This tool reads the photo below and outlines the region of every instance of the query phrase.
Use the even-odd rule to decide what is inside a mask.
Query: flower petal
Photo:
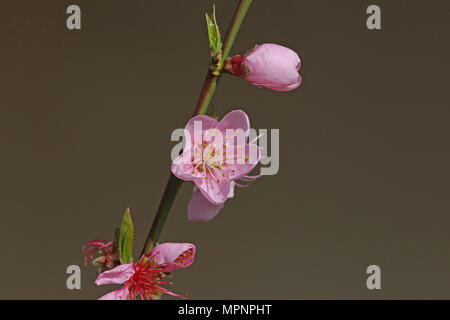
[[[195,222],[204,222],[212,220],[220,211],[223,208],[224,204],[217,205],[212,203],[207,199],[206,199],[198,188],[194,188],[196,189],[188,205],[188,220]]]
[[[215,128],[218,124],[217,120],[208,116],[202,115],[198,116],[196,116],[190,119],[188,122],[185,127],[185,135],[190,137],[191,145],[194,141],[194,137],[198,137],[201,139],[203,135],[203,132],[210,129]],[[202,141],[198,139],[195,139],[196,143],[202,143]],[[194,128],[199,128],[199,132],[195,132]],[[199,124],[201,124],[201,129],[199,126]]]
[[[247,115],[244,111],[240,110],[233,110],[224,116],[223,118],[217,126],[217,130],[218,129],[223,132],[226,132],[227,128],[228,129],[236,130],[241,129],[247,136],[250,128],[250,124],[249,119]]]
[[[260,159],[261,153],[260,147],[259,147],[254,143],[244,145],[245,152],[242,157],[238,158],[233,164],[226,164],[229,180],[235,180],[239,179],[250,172],[255,168],[258,163]],[[238,155],[240,154],[238,149]],[[239,163],[242,161],[244,163]]]
[[[192,163],[188,163],[188,160],[184,158],[184,153],[180,155],[172,162],[171,169],[172,173],[178,178],[185,181],[190,181],[194,178],[192,173],[193,169],[193,165]]]
[[[99,298],[98,300],[129,300],[130,298],[130,293],[127,287],[122,287],[122,288],[111,292]]]
[[[218,205],[211,203],[208,199],[204,197],[200,190],[196,187],[194,187],[193,194],[190,201],[188,205],[188,220],[195,222],[204,222],[212,220],[220,211],[223,208],[224,204]],[[234,198],[234,190],[235,182],[231,180],[230,186],[230,190],[227,198]]]
[[[213,177],[208,177],[208,179],[195,179],[194,181],[196,185],[200,190],[203,195],[211,202],[216,205],[220,205],[224,203],[228,197],[230,190],[230,185],[226,179],[219,179],[217,180]]]
[[[185,143],[182,154],[177,157],[172,163],[171,169],[172,173],[180,179],[187,181],[192,180],[195,176],[191,173],[194,166],[193,161],[196,160],[194,156],[198,148],[194,147],[194,143],[198,146],[202,144],[204,140],[204,132],[217,126],[218,121],[208,116],[201,115],[191,118],[186,125],[185,130]],[[201,161],[201,151],[199,155]]]
[[[191,265],[194,261],[196,248],[193,244],[187,243],[165,243],[155,246],[150,255],[153,256],[157,264],[162,266],[162,270],[165,272],[170,272],[176,269],[185,268]]]
[[[297,81],[289,85],[285,86],[273,86],[267,85],[266,87],[273,90],[278,91],[291,91],[295,89],[301,85],[302,79],[300,75],[299,74]]]
[[[122,284],[132,277],[135,272],[133,264],[122,264],[110,270],[102,272],[95,281],[96,285],[118,284]]]

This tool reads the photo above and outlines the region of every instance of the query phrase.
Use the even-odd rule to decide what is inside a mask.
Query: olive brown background
[[[224,75],[212,103],[223,113],[239,107],[248,113],[253,128],[280,128],[280,169],[277,175],[263,177],[247,189],[240,189],[216,219],[209,223],[190,223],[186,218],[186,207],[194,185],[184,182],[160,241],[193,242],[198,248],[195,264],[174,274],[172,290],[195,299],[229,298],[306,299],[450,298],[449,129],[449,58],[450,5],[448,1],[346,1],[256,0],[252,5],[231,54],[242,53],[256,44],[275,42],[295,49],[302,59],[303,85],[293,92],[282,93],[256,88],[237,78]],[[111,238],[125,208],[131,206],[136,226],[135,256],[141,250],[169,173],[172,130],[183,127],[193,112],[209,61],[204,13],[210,10],[213,2],[204,0],[138,1],[42,1],[4,0],[0,1],[0,124],[1,168],[0,299],[94,299],[116,287],[95,287],[96,268],[82,266],[81,245],[94,238]],[[82,9],[82,31],[69,31],[66,27],[66,7],[77,3]],[[372,3],[382,7],[382,31],[366,29],[366,7]],[[217,16],[223,32],[231,19],[237,1],[217,0]],[[82,267],[82,290],[66,289],[66,268],[73,263]],[[373,263],[381,267],[382,289],[369,291],[366,286],[366,268]]]

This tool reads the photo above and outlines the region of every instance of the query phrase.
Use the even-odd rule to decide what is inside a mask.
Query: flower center
[[[246,137],[243,130],[240,129],[232,131],[231,135],[228,133],[223,141],[223,136],[219,138],[213,134],[218,134],[220,130],[214,129],[210,129],[204,132],[207,137],[214,137],[214,140],[211,142],[203,140],[202,143],[194,143],[194,153],[192,162],[193,166],[192,175],[198,174],[205,179],[211,179],[215,182],[220,183],[223,179],[229,184],[232,182],[230,176],[235,173],[235,169],[230,169],[227,165],[234,164],[247,164],[250,158],[245,153],[245,145]],[[257,140],[258,137],[252,141],[252,143]],[[238,143],[233,142],[236,139]]]
[[[161,284],[171,282],[161,281],[165,276],[164,272],[162,270],[161,266],[157,266],[153,258],[142,258],[134,265],[135,271],[134,275],[125,283],[130,292],[130,298],[135,300],[139,298],[143,300],[158,299],[162,293],[170,294],[176,296],[181,297],[183,296],[175,294],[161,286]]]
[[[200,145],[194,145],[194,166],[192,174],[200,173],[204,179],[208,179],[210,178],[216,180],[219,184],[222,179],[226,178],[226,175],[222,168],[225,166],[224,156],[225,152],[222,152],[222,148],[226,147],[226,145],[221,143],[213,143],[207,144],[207,142],[204,142]]]

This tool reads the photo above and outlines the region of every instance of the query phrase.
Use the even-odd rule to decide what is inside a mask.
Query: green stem
[[[217,84],[222,72],[223,63],[228,56],[238,32],[245,17],[249,7],[253,0],[240,0],[239,4],[236,10],[224,41],[222,56],[219,66],[215,71],[209,68],[203,86],[196,108],[193,115],[204,115],[207,111],[208,107],[217,87]],[[179,179],[171,173],[150,230],[144,247],[141,255],[150,253],[158,241],[170,210],[183,181]]]
[[[241,0],[231,23],[224,41],[222,57],[221,62],[221,66],[223,66],[223,62],[225,61],[229,54],[233,45],[235,39],[250,6],[253,0]]]
[[[198,100],[197,106],[193,114],[193,116],[201,115],[205,114],[208,108],[213,95],[214,95],[220,75],[214,75],[212,70],[208,70],[208,72],[204,81],[204,84]]]
[[[168,181],[155,217],[152,224],[151,228],[141,255],[145,254],[149,254],[156,244],[162,231],[163,227],[165,223],[169,212],[177,194],[181,186],[183,181],[171,174]]]

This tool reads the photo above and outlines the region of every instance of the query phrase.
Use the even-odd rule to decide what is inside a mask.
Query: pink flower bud
[[[298,72],[301,63],[297,53],[290,49],[276,44],[263,44],[257,46],[249,52],[241,56],[236,56],[232,58],[228,58],[225,63],[224,68],[229,73],[239,76],[257,86],[263,86],[270,89],[278,91],[289,91],[298,87],[301,83],[301,77]]]

